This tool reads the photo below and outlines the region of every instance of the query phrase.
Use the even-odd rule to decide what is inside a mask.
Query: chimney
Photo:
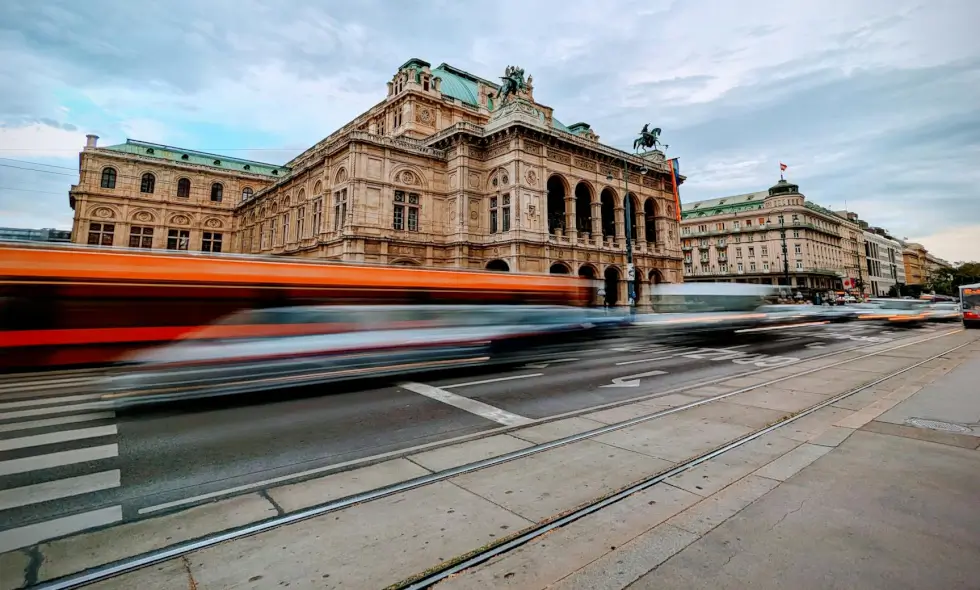
[[[92,134],[88,134],[86,137],[86,148],[97,148],[97,142],[99,138],[97,135]]]

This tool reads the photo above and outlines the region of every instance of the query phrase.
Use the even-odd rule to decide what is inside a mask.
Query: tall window
[[[347,204],[347,188],[334,192],[334,230],[337,231],[344,227],[346,222]]]
[[[182,198],[189,198],[190,194],[191,185],[189,179],[185,178],[178,179],[177,190],[177,197]]]
[[[393,229],[398,230],[418,231],[419,211],[419,195],[415,193],[406,193],[403,191],[395,191],[394,196],[394,206]]]
[[[498,197],[494,196],[490,198],[490,233],[494,234],[498,232]]]
[[[322,198],[318,198],[313,201],[312,210],[312,217],[311,228],[314,238],[318,235],[320,231],[322,216],[322,208],[323,202]]]
[[[296,232],[295,236],[298,241],[304,239],[305,221],[305,206],[300,206],[297,211],[296,228]]]
[[[87,242],[88,245],[93,245],[112,246],[114,237],[114,224],[90,223]]]
[[[214,232],[203,232],[202,245],[202,251],[209,252],[213,252],[217,253],[222,251],[222,234]]]
[[[282,216],[282,244],[284,245],[288,242],[289,230],[289,212],[284,212]]]
[[[269,238],[268,247],[274,247],[276,244],[276,219],[270,219],[269,224],[270,228],[269,233]]]
[[[116,186],[117,173],[115,169],[110,167],[107,167],[102,170],[100,187],[103,188],[114,189]]]
[[[141,178],[140,192],[150,194],[154,193],[155,185],[155,178],[153,174],[149,173],[144,173]]]
[[[152,248],[153,236],[153,227],[135,226],[130,227],[129,248],[144,248],[148,249]]]
[[[223,185],[220,183],[213,183],[211,187],[210,200],[213,202],[221,202],[223,197]]]
[[[168,250],[188,250],[189,242],[189,230],[180,230],[173,229],[168,230],[167,247]]]
[[[502,197],[501,220],[501,228],[504,233],[510,230],[510,224],[511,198],[509,194],[504,194]]]
[[[266,249],[268,244],[267,239],[266,226],[266,222],[260,222],[259,226],[259,243],[260,249]]]
[[[245,187],[242,191],[242,201],[245,201],[252,197],[254,193],[253,189],[249,187]]]

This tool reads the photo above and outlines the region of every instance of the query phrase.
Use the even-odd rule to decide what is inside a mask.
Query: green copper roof
[[[284,166],[271,164],[225,156],[135,140],[127,139],[125,144],[106,146],[104,149],[176,162],[182,162],[221,169],[238,171],[273,177],[282,177],[289,173],[289,169]]]
[[[691,202],[682,204],[682,218],[685,219],[761,209],[764,200],[768,194],[767,190],[715,199]]]

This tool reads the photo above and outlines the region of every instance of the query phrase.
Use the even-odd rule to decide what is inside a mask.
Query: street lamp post
[[[627,268],[626,276],[628,301],[631,315],[635,312],[636,295],[635,290],[635,282],[636,278],[635,269],[633,262],[633,256],[631,224],[632,212],[630,195],[629,190],[629,173],[627,160],[623,158],[623,172],[625,189],[624,200],[625,234],[626,244],[625,249]],[[641,166],[639,170],[641,175],[645,175],[649,171],[645,166]],[[607,181],[612,181],[613,177],[610,172],[607,176]]]

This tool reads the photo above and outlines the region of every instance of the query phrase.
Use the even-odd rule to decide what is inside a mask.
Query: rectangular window
[[[797,254],[802,254],[801,244],[794,244],[794,253]]]
[[[87,242],[88,245],[112,246],[114,238],[114,224],[90,223]]]
[[[297,240],[301,240],[305,238],[304,232],[305,216],[305,207],[299,207],[297,211],[296,228],[296,233],[295,235]]]
[[[770,269],[769,263],[767,262],[763,262],[763,270],[765,271],[769,271]]]
[[[736,254],[736,258],[742,258],[742,249],[741,247],[737,247],[735,248]]]
[[[260,249],[264,249],[268,246],[266,227],[266,222],[259,223],[259,235]]]
[[[747,219],[746,221],[745,219],[745,225],[747,228],[752,226],[752,221],[751,219]],[[737,224],[739,222],[736,222],[736,228],[738,227]]]
[[[490,233],[494,234],[498,232],[498,197],[490,197]]]
[[[796,262],[796,268],[797,270],[801,270],[805,267],[803,267],[803,262],[799,260],[797,261]]]
[[[701,272],[704,274],[708,274],[710,273],[710,269],[708,264],[702,264],[701,267]]]
[[[741,229],[740,228],[740,221],[736,220],[737,221],[733,221],[733,226],[735,230]],[[749,223],[746,224],[749,225]]]
[[[218,253],[222,251],[222,234],[214,232],[203,232],[202,245],[202,251]]]
[[[277,228],[275,219],[269,220],[269,238],[268,247],[275,247],[276,243]]]
[[[759,217],[761,218],[758,218],[758,224],[761,226],[765,225],[767,219]]]
[[[754,247],[749,247],[748,250],[748,256],[750,257],[754,257],[755,255],[755,251]]]
[[[764,245],[760,247],[761,252],[761,256],[768,256],[768,253],[767,246]]]
[[[682,228],[682,234],[685,235],[689,235],[691,234],[691,230],[689,226],[686,226]]]
[[[744,270],[743,264],[741,263],[737,263],[737,272],[742,273]]]
[[[393,228],[397,230],[419,231],[419,216],[420,196],[416,193],[407,193],[395,190],[394,195],[394,205]]]
[[[313,238],[319,234],[322,220],[322,208],[323,202],[322,198],[318,198],[313,202],[312,215],[311,230],[313,234]]]
[[[750,271],[756,271],[757,269],[756,262],[752,261],[748,264],[750,264]]]
[[[189,242],[189,230],[176,230],[172,229],[168,231],[167,244],[166,248],[169,250],[188,250]]]
[[[511,209],[510,204],[510,194],[505,194],[502,198],[503,205],[502,210],[502,231],[506,232],[510,230],[510,213]]]
[[[725,228],[725,224],[723,223],[716,223],[716,230],[720,231],[724,231]]]
[[[800,236],[800,231],[798,230],[793,230],[793,237],[795,238],[799,238]]]
[[[691,275],[692,273],[692,266],[688,265],[685,265],[684,269],[684,273],[687,275]]]
[[[701,232],[706,232],[707,230],[707,225],[705,224],[703,224],[698,226],[698,231]]]
[[[289,224],[290,222],[289,217],[289,213],[285,212],[282,216],[282,244],[284,245],[288,242],[289,236]]]
[[[729,268],[727,263],[724,263],[720,264],[720,271],[723,273],[727,273],[729,272]]]
[[[344,227],[346,223],[347,199],[347,190],[346,188],[334,193],[334,231],[338,231]]]
[[[130,230],[129,247],[134,248],[152,248],[153,236],[153,227],[132,226]]]

